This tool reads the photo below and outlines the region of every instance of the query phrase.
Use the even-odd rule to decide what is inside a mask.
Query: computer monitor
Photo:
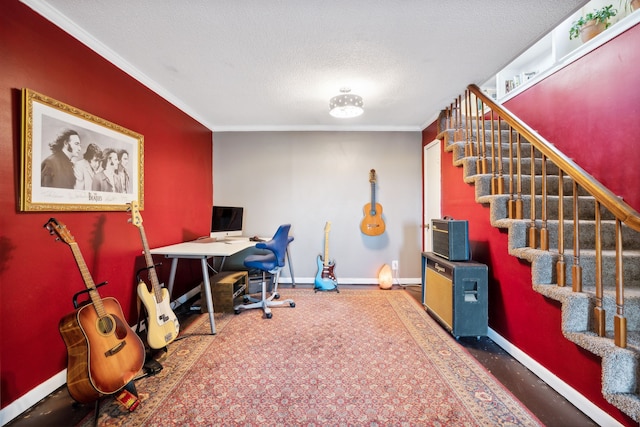
[[[233,236],[241,236],[243,229],[243,208],[241,207],[213,206],[212,212],[211,229],[210,237],[218,239],[222,239]]]

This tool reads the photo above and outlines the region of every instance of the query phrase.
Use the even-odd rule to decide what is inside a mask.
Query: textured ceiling
[[[421,130],[470,83],[482,84],[586,2],[582,0],[341,0],[236,0],[22,0],[29,6],[214,131],[291,130]],[[328,101],[345,85],[364,98],[365,114],[354,119],[335,119],[328,114]]]

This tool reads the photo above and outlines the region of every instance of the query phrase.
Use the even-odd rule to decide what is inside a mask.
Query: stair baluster
[[[543,153],[541,160],[541,172],[542,176],[541,185],[541,218],[540,241],[540,249],[545,251],[549,251],[549,237],[547,223],[547,178],[546,157]]]
[[[623,267],[622,253],[623,249],[622,229],[620,220],[616,218],[616,236],[615,240],[616,252],[615,268],[616,296],[616,313],[614,317],[614,341],[617,346],[623,348],[627,348],[627,320],[624,314],[624,290]]]
[[[504,194],[505,188],[504,176],[503,171],[503,166],[502,143],[502,120],[499,115],[497,119],[498,121],[498,140],[497,145],[500,149],[497,149],[498,165],[497,192],[497,194]]]
[[[455,118],[456,125],[455,129],[456,129],[454,136],[454,142],[460,142],[464,140],[463,130],[462,125],[462,121],[461,100],[461,96],[458,96],[455,100],[456,111]]]
[[[530,152],[530,169],[531,167],[530,176],[531,174],[530,183],[530,213],[529,236],[529,247],[535,250],[538,246],[537,232],[535,223],[536,215],[536,208],[535,185],[535,156],[534,147],[535,146],[531,145]]]
[[[574,292],[582,292],[582,267],[580,264],[580,245],[579,234],[580,230],[579,211],[579,207],[578,184],[573,180],[573,226],[574,230],[573,237],[573,254],[572,277],[572,288]]]
[[[491,109],[490,114],[491,119],[490,122],[491,126],[490,127],[491,132],[490,136],[491,148],[491,194],[498,194],[497,185],[497,173],[496,152],[495,129],[494,123],[495,123],[493,112]]]
[[[471,104],[470,105],[471,95],[468,89],[465,92],[465,156],[469,157],[473,156],[473,149],[471,141],[472,130],[471,129],[472,125]]]
[[[514,181],[514,170],[513,141],[513,128],[509,125],[508,147],[509,167],[509,182],[508,191],[509,195],[508,208],[508,216],[511,220],[516,218],[515,190]]]
[[[475,113],[476,121],[476,135],[475,139],[476,151],[476,159],[475,163],[476,169],[476,174],[482,173],[481,169],[481,165],[480,158],[481,154],[480,149],[481,151],[480,125],[481,113],[480,114],[479,103],[477,99],[474,103],[475,109],[476,115]]]
[[[482,121],[481,119],[482,130],[481,137],[481,141],[480,145],[482,154],[478,159],[479,163],[479,167],[477,169],[479,173],[484,174],[488,174],[487,167],[487,158],[486,147],[485,124],[485,118],[484,109],[485,111],[484,100],[480,104]]]
[[[596,251],[595,264],[595,296],[594,321],[595,333],[602,337],[606,336],[606,314],[603,305],[603,294],[602,271],[602,251],[601,228],[601,223],[600,204],[596,199],[595,204],[595,247]]]
[[[557,232],[558,236],[558,243],[557,245],[559,257],[556,267],[557,285],[561,287],[566,286],[566,264],[564,260],[564,179],[562,170],[560,169],[558,173],[558,228]]]
[[[516,219],[524,219],[524,211],[522,193],[522,171],[521,148],[521,139],[520,134],[521,133],[517,132],[516,137],[516,146],[517,168],[517,187],[516,210]]]
[[[480,107],[481,101],[475,103],[474,107],[476,112],[475,117],[476,115],[476,135],[475,139],[476,149],[476,153],[477,155],[475,161],[476,170],[476,174],[482,174],[481,163],[481,125],[480,121],[485,119],[481,115]]]

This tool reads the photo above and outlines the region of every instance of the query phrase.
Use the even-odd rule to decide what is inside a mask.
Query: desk
[[[236,240],[213,242],[204,242],[192,241],[156,248],[150,250],[150,254],[162,255],[172,259],[169,281],[167,288],[170,296],[171,296],[175,280],[177,265],[179,259],[200,259],[201,263],[204,287],[212,334],[216,334],[214,315],[209,275],[209,266],[207,259],[217,257],[227,257],[248,248],[255,246],[256,242],[238,239]]]

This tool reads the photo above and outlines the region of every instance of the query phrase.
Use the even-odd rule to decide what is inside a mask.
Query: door
[[[433,245],[431,233],[431,219],[436,218],[441,218],[441,169],[440,165],[441,157],[441,141],[436,139],[424,147],[424,164],[423,177],[424,181],[423,232],[424,251],[432,251]]]

